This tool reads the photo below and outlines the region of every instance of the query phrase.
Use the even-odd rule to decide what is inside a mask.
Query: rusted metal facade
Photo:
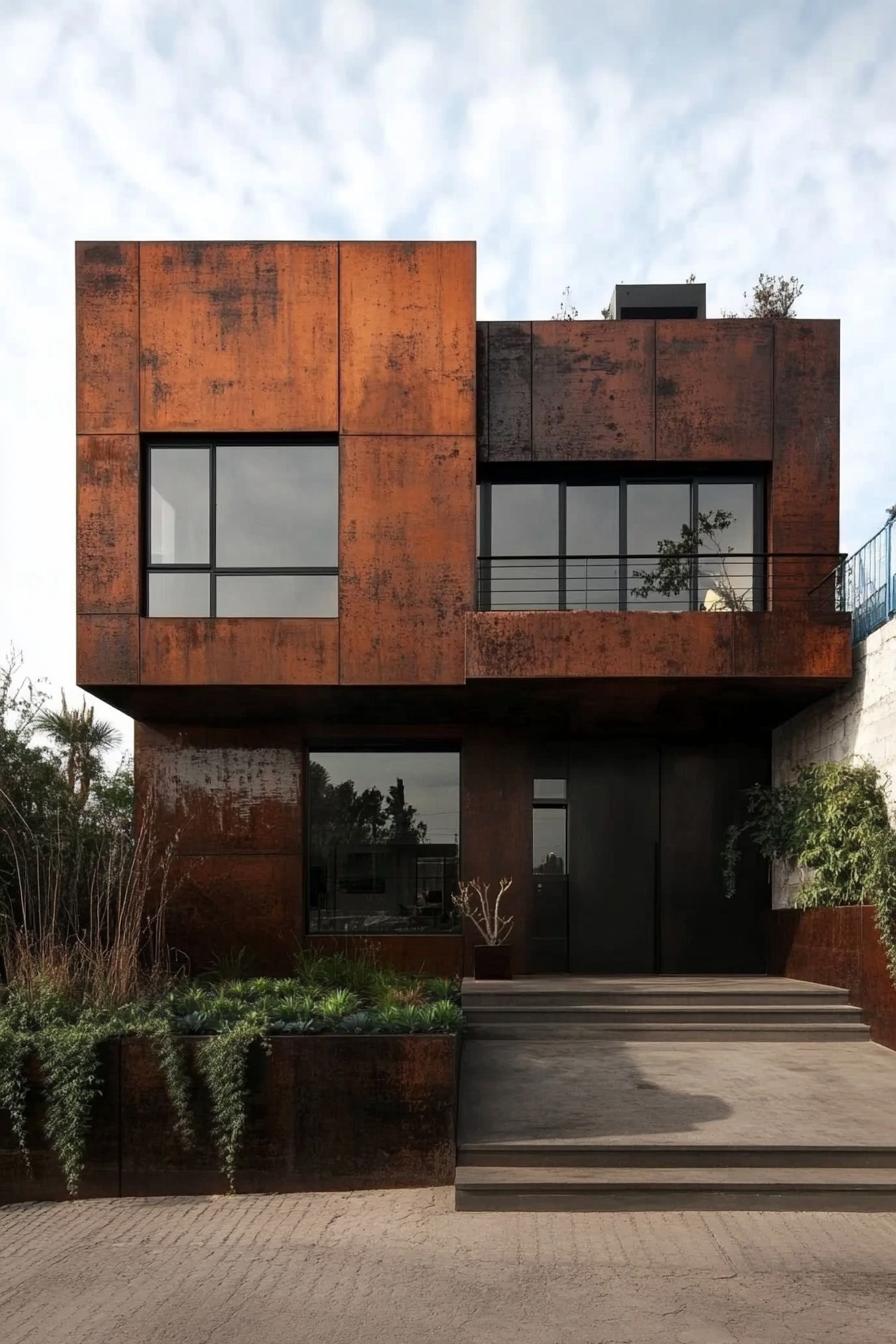
[[[839,326],[831,321],[476,322],[474,243],[84,243],[77,246],[78,682],[135,718],[138,797],[154,796],[162,830],[177,836],[173,937],[197,967],[232,948],[247,947],[261,969],[286,969],[299,941],[333,942],[305,933],[305,748],[319,741],[447,742],[462,752],[461,868],[464,875],[513,875],[517,915],[516,963],[525,966],[532,897],[532,778],[540,741],[576,733],[677,732],[695,719],[707,730],[760,730],[850,676],[849,622],[803,599],[830,568],[838,547]],[[802,599],[771,590],[770,610],[715,614],[634,611],[476,611],[476,483],[484,472],[564,463],[683,469],[687,464],[741,464],[764,474],[767,550],[814,554],[798,562]],[[339,435],[339,617],[152,617],[145,615],[142,506],[146,438],[198,434]],[[454,972],[470,954],[459,935],[381,938],[381,955],[408,967]]]

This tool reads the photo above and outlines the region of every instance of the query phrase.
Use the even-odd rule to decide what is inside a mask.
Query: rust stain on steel
[[[167,916],[169,943],[188,958],[192,971],[207,969],[218,959],[244,946],[253,965],[266,974],[287,974],[293,967],[302,923],[303,901],[303,860],[300,854],[226,853],[174,856],[170,877],[172,897]]]
[[[302,747],[277,745],[277,733],[263,726],[220,727],[137,725],[135,732],[135,786],[141,801],[152,795],[155,802],[158,826],[165,839],[175,838],[180,854],[249,851],[299,853],[302,839]]]
[[[308,243],[207,244],[149,243],[140,245],[141,429],[145,431],[335,431],[338,422],[337,385],[338,268],[336,244]]]
[[[139,619],[138,615],[79,614],[77,618],[77,683],[85,687],[101,687],[109,685],[137,685],[139,681]]]
[[[769,507],[769,548],[774,552],[820,553],[818,561],[791,562],[783,576],[790,594],[798,585],[807,589],[820,582],[833,567],[832,557],[839,550],[839,322],[831,320],[808,321],[784,319],[775,322],[774,456]],[[789,599],[786,591],[777,596],[779,606]]]
[[[76,420],[78,434],[135,433],[139,428],[138,338],[138,276],[137,243],[78,243],[76,247]]]
[[[335,685],[338,680],[338,621],[334,618],[220,618],[215,619],[154,617],[141,620],[141,683],[151,685]]]
[[[77,454],[77,611],[83,613],[137,613],[140,601],[139,514],[139,439],[137,435],[114,435],[78,436]]]
[[[772,368],[773,334],[771,321],[741,319],[699,321],[659,320],[656,324],[656,458],[668,461],[770,460],[772,456]]]
[[[646,321],[554,321],[532,323],[532,425],[533,453],[535,460],[653,460],[655,453],[654,385],[655,373],[655,323]]]
[[[815,622],[787,609],[760,613],[708,613],[596,612],[472,613],[467,616],[467,678],[718,678],[793,677],[847,679],[851,673],[850,631],[846,623]]]
[[[529,461],[532,456],[532,322],[491,322],[486,324],[488,331],[487,349],[488,353],[487,389],[488,433],[487,457],[489,461]]]
[[[487,460],[489,436],[489,323],[479,322],[476,325],[476,432],[478,457],[481,462]]]
[[[475,243],[364,244],[340,243],[340,387],[341,431],[352,434],[391,433],[457,435],[475,435]]]
[[[474,606],[475,507],[475,439],[471,436],[454,438],[345,436],[341,448],[340,549],[340,682],[352,684],[426,684],[461,683],[464,678],[464,615]]]

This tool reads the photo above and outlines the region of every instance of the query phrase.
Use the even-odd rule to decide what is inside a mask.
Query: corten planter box
[[[288,1191],[440,1185],[454,1178],[457,1038],[449,1035],[355,1036],[326,1035],[271,1037],[269,1055],[259,1046],[250,1053],[248,1119],[236,1181],[237,1191]],[[174,1132],[174,1117],[151,1043],[131,1038],[109,1043],[103,1054],[103,1093],[96,1105],[85,1173],[78,1196],[223,1193],[226,1189],[211,1136],[211,1119],[206,1086],[195,1066],[196,1037],[188,1040],[196,1146],[186,1150]],[[35,1067],[29,1099],[29,1137],[35,1176],[29,1179],[4,1114],[0,1115],[0,1203],[67,1197],[59,1169],[43,1138],[39,1076]]]
[[[508,980],[512,978],[511,959],[511,949],[506,943],[498,946],[480,944],[474,946],[473,952],[474,962],[474,978],[478,980]]]
[[[869,906],[842,906],[805,910],[776,910],[771,912],[769,973],[847,988],[851,1001],[862,1009],[874,1041],[896,1050],[896,991],[888,968],[886,955],[876,927],[874,907]]]

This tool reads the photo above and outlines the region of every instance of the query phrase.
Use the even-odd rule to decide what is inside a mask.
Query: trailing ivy
[[[855,904],[873,905],[877,928],[887,956],[891,977],[896,985],[896,834],[890,824],[883,778],[875,766],[867,762],[855,765],[829,762],[803,766],[792,780],[779,786],[755,786],[747,791],[747,818],[741,826],[729,828],[723,858],[725,896],[733,896],[741,837],[748,834],[768,860],[783,860],[802,870],[803,880],[795,902],[801,908]]]
[[[85,1009],[76,1020],[49,1019],[42,1024],[34,1039],[43,1074],[46,1097],[46,1134],[61,1166],[68,1194],[75,1196],[85,1163],[87,1140],[94,1101],[101,1091],[98,1051],[101,1042],[116,1032],[116,1023]]]
[[[175,1129],[183,1144],[189,1148],[194,1144],[195,1137],[191,1105],[191,1087],[183,1046],[176,1035],[170,1018],[157,1014],[146,1018],[137,1029],[137,1033],[152,1042],[161,1072],[165,1081],[166,1091],[175,1114]]]
[[[16,1022],[12,1014],[4,1014],[0,1019],[0,1108],[8,1112],[11,1129],[16,1140],[29,1175],[31,1171],[30,1153],[27,1140],[26,1120],[27,1084],[26,1068],[28,1059],[32,1051],[32,1041],[29,1033]]]
[[[249,1051],[256,1042],[264,1043],[265,1021],[260,1014],[252,1013],[246,1017],[203,1041],[198,1049],[198,1061],[209,1091],[213,1115],[213,1133],[223,1172],[231,1192],[235,1190],[236,1167],[246,1123],[248,1094],[246,1076]]]

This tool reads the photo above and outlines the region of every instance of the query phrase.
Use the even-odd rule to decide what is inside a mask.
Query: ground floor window
[[[309,931],[316,932],[373,934],[455,932],[459,924],[450,899],[457,882],[460,816],[460,758],[457,750],[318,750],[308,756]]]

